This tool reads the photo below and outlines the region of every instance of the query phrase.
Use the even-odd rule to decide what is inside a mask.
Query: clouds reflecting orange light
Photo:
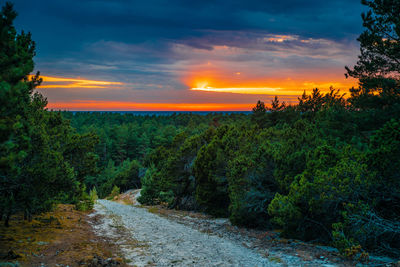
[[[192,91],[198,91],[224,93],[263,95],[294,96],[303,94],[303,90],[310,91],[314,88],[318,88],[323,92],[328,92],[330,87],[346,92],[347,92],[349,88],[356,86],[356,80],[338,76],[339,75],[331,75],[327,74],[319,77],[313,77],[309,74],[304,74],[300,77],[262,78],[254,77],[250,74],[246,74],[245,72],[227,73],[213,73],[209,71],[202,72],[198,70],[195,74],[183,79],[184,81]]]
[[[40,77],[44,80],[43,81],[42,85],[38,88],[94,88],[108,88],[112,86],[120,85],[124,84],[119,82],[101,81],[91,80],[86,79],[74,78],[54,77],[46,76],[42,76]]]
[[[262,100],[268,105],[273,96],[279,96],[280,100],[292,104],[297,103],[297,99],[304,91],[311,92],[312,88],[318,88],[323,92],[327,92],[330,86],[345,92],[357,82],[333,75],[314,75],[319,78],[312,77],[303,73],[292,77],[261,78],[254,75],[248,70],[236,70],[238,71],[215,69],[209,67],[205,69],[186,72],[186,76],[180,79],[182,83],[186,85],[186,89],[174,89],[162,90],[158,88],[152,89],[151,85],[148,89],[132,88],[130,84],[111,81],[94,80],[78,78],[71,78],[44,76],[42,85],[38,88],[49,100],[48,108],[58,110],[96,110],[111,111],[115,110],[152,111],[248,111],[255,105],[257,100]]]

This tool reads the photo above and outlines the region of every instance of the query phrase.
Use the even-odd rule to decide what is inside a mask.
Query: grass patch
[[[78,211],[74,209],[73,205],[59,205],[53,212],[45,213],[35,217],[31,222],[24,221],[21,213],[12,217],[8,228],[0,224],[0,258],[3,258],[3,263],[14,263],[19,262],[21,266],[39,266],[41,262],[45,262],[49,266],[55,266],[55,264],[60,264],[74,266],[79,265],[79,262],[87,262],[91,260],[96,256],[104,259],[111,258],[115,258],[119,248],[114,244],[96,236],[87,220],[93,220],[94,224],[99,219],[95,217],[91,219],[87,216],[89,212]],[[121,261],[121,266],[126,266],[122,259],[117,261]]]
[[[281,263],[283,262],[281,258],[274,256],[269,256],[268,259],[269,260],[272,262]]]

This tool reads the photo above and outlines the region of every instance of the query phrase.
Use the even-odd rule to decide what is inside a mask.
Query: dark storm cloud
[[[48,40],[55,39],[68,40],[69,38],[80,37],[84,40],[110,39],[116,41],[131,42],[142,42],[150,40],[168,39],[177,40],[201,36],[208,30],[235,31],[249,31],[260,30],[276,34],[298,34],[308,37],[324,37],[340,39],[359,33],[361,25],[360,20],[361,5],[358,0],[317,1],[313,0],[307,1],[290,0],[274,1],[195,1],[161,0],[136,1],[120,0],[94,1],[90,0],[82,1],[73,0],[67,1],[59,0],[26,1],[16,0],[16,7],[21,15],[18,21],[21,26],[27,27],[34,32],[40,31],[40,38],[47,36]]]

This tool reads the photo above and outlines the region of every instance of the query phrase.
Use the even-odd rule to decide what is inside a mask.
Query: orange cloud
[[[198,87],[192,88],[189,90],[196,91],[219,92],[223,93],[227,93],[248,94],[258,94],[256,95],[265,94],[269,95],[276,94],[277,94],[280,88],[259,87],[252,88],[250,87],[245,87],[233,88],[235,87],[227,88],[217,88],[206,86],[202,86],[204,87]],[[298,94],[298,91],[286,91],[285,93],[290,95],[294,94]]]
[[[95,101],[90,100],[90,101],[59,102],[52,102],[48,104],[47,108],[51,109],[60,110],[91,111],[89,110],[108,111],[235,111],[250,111],[255,104],[253,103],[229,104],[231,103],[138,103],[132,102],[110,101]]]
[[[323,92],[328,91],[330,86],[345,92],[351,87],[356,85],[356,81],[335,74],[319,75],[315,73],[311,74],[297,73],[290,76],[283,74],[274,78],[253,76],[250,69],[233,68],[225,70],[207,62],[206,66],[202,66],[202,69],[187,72],[182,81],[190,89],[184,92],[180,91],[140,90],[134,91],[135,100],[131,101],[125,98],[113,100],[114,94],[111,89],[123,88],[128,85],[119,82],[103,81],[85,79],[43,76],[44,83],[38,88],[61,88],[61,90],[42,91],[49,99],[48,108],[58,110],[85,110],[122,111],[126,110],[139,111],[249,111],[259,99],[269,104],[271,98],[276,95],[283,101],[293,104],[297,102],[297,97],[305,91],[310,92],[312,88],[318,88]],[[103,89],[108,93],[102,96],[103,100],[80,100],[87,99],[87,94],[80,95],[81,92],[89,92],[90,88]],[[58,95],[63,92],[62,88],[77,88],[83,90],[73,90],[74,96],[66,98],[75,100],[67,101]],[[176,103],[153,103],[158,101],[170,101]],[[152,103],[145,103],[148,99]]]
[[[299,37],[295,35],[275,35],[270,37],[266,37],[265,36],[264,41],[272,42],[276,42],[281,43],[287,41],[291,41],[298,40]]]
[[[347,92],[349,88],[356,86],[356,80],[352,79],[346,79],[343,77],[331,76],[327,75],[322,77],[307,77],[308,75],[304,75],[303,77],[285,78],[257,78],[246,76],[246,72],[239,75],[232,75],[209,71],[197,71],[193,75],[183,79],[185,84],[193,91],[215,92],[224,93],[263,95],[294,96],[301,95],[304,90],[310,91],[314,88],[318,88],[323,92],[328,92],[331,86],[344,92]]]
[[[41,76],[42,80],[43,78],[43,83],[38,87],[41,88],[95,88],[107,88],[111,87],[115,88],[115,86],[119,85],[123,85],[123,83],[119,82],[101,81],[84,79],[76,78],[52,77],[48,76]]]
[[[297,72],[275,72],[268,75],[260,73],[255,73],[250,66],[244,69],[237,67],[236,71],[234,66],[217,66],[213,64],[202,64],[188,71],[182,78],[182,82],[187,85],[189,90],[193,91],[237,94],[281,96],[300,96],[304,90],[310,92],[313,88],[317,88],[324,92],[328,92],[330,87],[341,90],[343,92],[348,92],[348,89],[357,85],[357,80],[349,78],[347,80],[342,73],[326,70],[319,70],[312,72],[301,70]],[[278,36],[282,39],[290,39],[286,36]]]

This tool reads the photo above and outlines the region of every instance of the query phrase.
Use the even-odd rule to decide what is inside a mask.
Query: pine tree
[[[271,111],[271,112],[276,111],[280,111],[284,109],[285,109],[286,105],[285,101],[284,103],[283,101],[281,104],[279,100],[277,95],[276,97],[275,95],[274,100],[271,101],[271,108],[267,109]]]
[[[12,4],[6,3],[0,13],[0,186],[0,215],[5,215],[6,219],[5,223],[8,224],[8,219],[13,211],[18,192],[22,191],[20,182],[23,163],[26,158],[31,147],[30,137],[32,129],[29,114],[35,106],[39,107],[44,105],[42,99],[37,95],[31,98],[33,88],[41,82],[38,75],[29,81],[27,75],[32,72],[34,67],[33,58],[35,55],[35,44],[31,39],[31,35],[21,32],[19,35],[13,25],[13,21],[17,15],[13,8]]]
[[[264,102],[263,102],[259,100],[258,101],[256,105],[252,110],[253,111],[251,119],[254,122],[261,128],[263,128],[266,124],[266,108]]]
[[[400,8],[400,1],[396,0],[363,0],[362,3],[370,8],[368,12],[362,14],[363,24],[365,29],[358,39],[360,43],[360,55],[357,63],[353,69],[346,67],[347,72],[345,77],[351,77],[359,79],[360,87],[351,89],[352,98],[351,102],[359,107],[368,108],[384,107],[396,103],[400,102]]]
[[[8,225],[10,217],[14,212],[24,212],[26,218],[30,219],[32,214],[50,209],[55,202],[62,197],[69,196],[79,191],[77,177],[82,181],[84,176],[94,172],[97,159],[92,152],[97,141],[95,137],[89,134],[82,136],[75,134],[68,121],[62,118],[61,113],[49,112],[45,109],[47,101],[40,93],[32,91],[42,82],[38,72],[33,78],[29,78],[29,74],[34,70],[35,43],[31,40],[31,35],[23,32],[18,34],[13,24],[16,14],[11,3],[7,3],[0,13],[0,218],[5,217],[5,225]]]

